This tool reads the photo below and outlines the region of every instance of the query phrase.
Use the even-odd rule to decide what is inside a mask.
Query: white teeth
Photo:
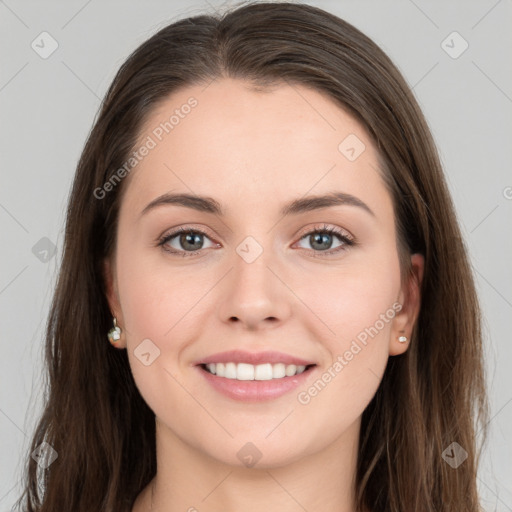
[[[227,363],[210,363],[206,365],[207,370],[211,373],[224,378],[240,380],[269,380],[282,378],[286,376],[288,377],[300,374],[305,371],[305,365],[286,365],[282,363],[272,364],[268,363],[257,365],[242,363],[237,363],[229,362]]]
[[[286,373],[286,367],[283,363],[280,363],[272,365],[272,377],[275,378],[280,378],[285,377]]]
[[[255,376],[255,367],[252,365],[243,363],[239,363],[236,367],[236,376],[230,378],[240,380],[254,380]],[[224,374],[225,375],[219,375],[230,379],[229,375]]]
[[[255,368],[254,375],[254,380],[270,380],[273,378],[273,374],[272,365],[270,364],[262,364],[254,367]]]
[[[237,369],[236,364],[232,363],[226,363],[225,366],[224,375],[226,378],[235,379],[237,375]]]
[[[287,365],[285,371],[286,376],[292,376],[296,373],[297,367],[294,365]]]

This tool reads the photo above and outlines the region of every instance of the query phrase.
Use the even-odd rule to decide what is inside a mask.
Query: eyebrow
[[[341,192],[334,192],[324,195],[314,195],[296,199],[284,205],[280,212],[282,216],[300,214],[309,211],[331,207],[345,205],[358,207],[375,217],[375,213],[371,210],[369,206],[357,197],[347,193]],[[151,201],[141,212],[141,216],[158,207],[164,205],[176,205],[220,216],[224,216],[225,214],[220,203],[211,197],[194,195],[182,193],[176,194],[166,193]]]

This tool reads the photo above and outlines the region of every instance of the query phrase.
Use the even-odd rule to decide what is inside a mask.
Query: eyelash
[[[321,253],[312,257],[322,257],[331,255],[345,250],[356,245],[355,239],[350,238],[337,228],[331,227],[324,225],[322,228],[316,227],[305,233],[300,237],[299,241],[313,234],[327,234],[337,236],[343,244],[337,248],[324,251],[312,251],[315,253]],[[166,252],[174,255],[178,255],[182,257],[187,257],[194,256],[205,249],[200,249],[196,251],[182,251],[170,250],[165,247],[165,244],[177,236],[183,233],[190,234],[190,233],[203,235],[204,237],[210,238],[206,232],[198,228],[184,227],[180,227],[179,229],[167,234],[160,238],[157,245],[161,247]]]

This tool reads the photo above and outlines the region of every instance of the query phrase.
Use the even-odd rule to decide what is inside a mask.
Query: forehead
[[[227,213],[235,213],[237,207],[268,209],[275,202],[277,208],[287,199],[299,197],[308,194],[318,194],[335,189],[366,198],[371,202],[378,202],[378,196],[386,192],[378,170],[378,154],[364,127],[353,117],[322,93],[299,85],[280,84],[264,90],[256,90],[247,82],[223,78],[208,85],[195,85],[178,90],[161,102],[149,115],[140,134],[137,149],[145,145],[150,147],[130,173],[123,202],[130,206],[130,210],[140,212],[149,201],[162,194],[170,191],[224,198],[223,206]]]

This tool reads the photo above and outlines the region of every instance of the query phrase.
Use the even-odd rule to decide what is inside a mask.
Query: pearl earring
[[[407,337],[405,336],[400,336],[399,335],[398,340],[401,343],[405,343],[407,341]]]
[[[115,317],[113,317],[113,324],[114,326],[109,330],[108,334],[108,338],[111,344],[115,344],[120,340],[121,334],[121,330],[119,326],[117,325],[117,321]]]

